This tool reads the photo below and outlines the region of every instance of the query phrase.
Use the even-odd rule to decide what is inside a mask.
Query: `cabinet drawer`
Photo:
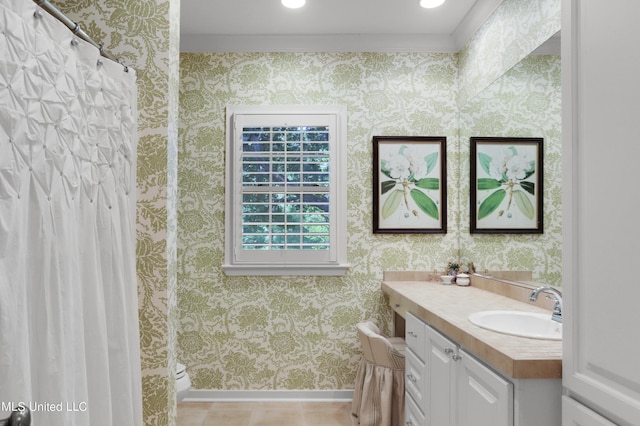
[[[426,426],[426,419],[424,415],[416,403],[411,397],[407,395],[405,399],[405,419],[404,426]]]
[[[405,340],[409,348],[413,350],[414,354],[417,354],[420,359],[424,362],[424,355],[426,347],[426,324],[420,319],[408,312],[406,313],[406,327]]]
[[[400,297],[394,296],[389,296],[389,304],[395,312],[399,314],[401,317],[406,318],[407,311],[406,310],[406,305],[401,304],[401,300]]]
[[[410,349],[406,351],[405,374],[405,387],[406,391],[415,401],[419,407],[424,407],[425,405],[426,386],[425,373],[425,364]]]

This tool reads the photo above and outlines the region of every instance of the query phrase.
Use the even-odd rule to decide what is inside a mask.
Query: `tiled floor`
[[[178,406],[177,426],[352,426],[351,413],[351,402],[251,402],[247,403],[235,402],[218,402],[214,403],[194,402],[180,402]]]

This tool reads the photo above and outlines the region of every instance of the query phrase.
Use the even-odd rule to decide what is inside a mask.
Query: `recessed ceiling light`
[[[424,8],[435,8],[441,5],[446,1],[444,0],[420,0],[420,5]]]
[[[299,8],[305,5],[306,0],[281,0],[282,5],[283,5],[288,8]]]

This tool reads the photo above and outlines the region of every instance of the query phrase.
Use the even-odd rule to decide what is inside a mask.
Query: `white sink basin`
[[[493,331],[511,335],[538,339],[555,340],[562,340],[562,324],[552,320],[550,314],[545,314],[517,311],[483,311],[471,314],[468,318],[471,323],[477,326]]]

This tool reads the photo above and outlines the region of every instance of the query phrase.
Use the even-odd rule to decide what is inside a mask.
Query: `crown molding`
[[[406,35],[392,34],[338,34],[334,35],[182,35],[180,43],[180,52],[200,52],[436,52],[450,53],[458,52],[451,36],[441,35],[411,34]]]
[[[561,31],[559,31],[555,34],[548,40],[531,53],[533,55],[561,55]]]
[[[462,50],[474,34],[477,32],[487,19],[498,7],[504,0],[486,0],[482,1],[477,1],[469,12],[461,22],[452,35],[456,51]]]

